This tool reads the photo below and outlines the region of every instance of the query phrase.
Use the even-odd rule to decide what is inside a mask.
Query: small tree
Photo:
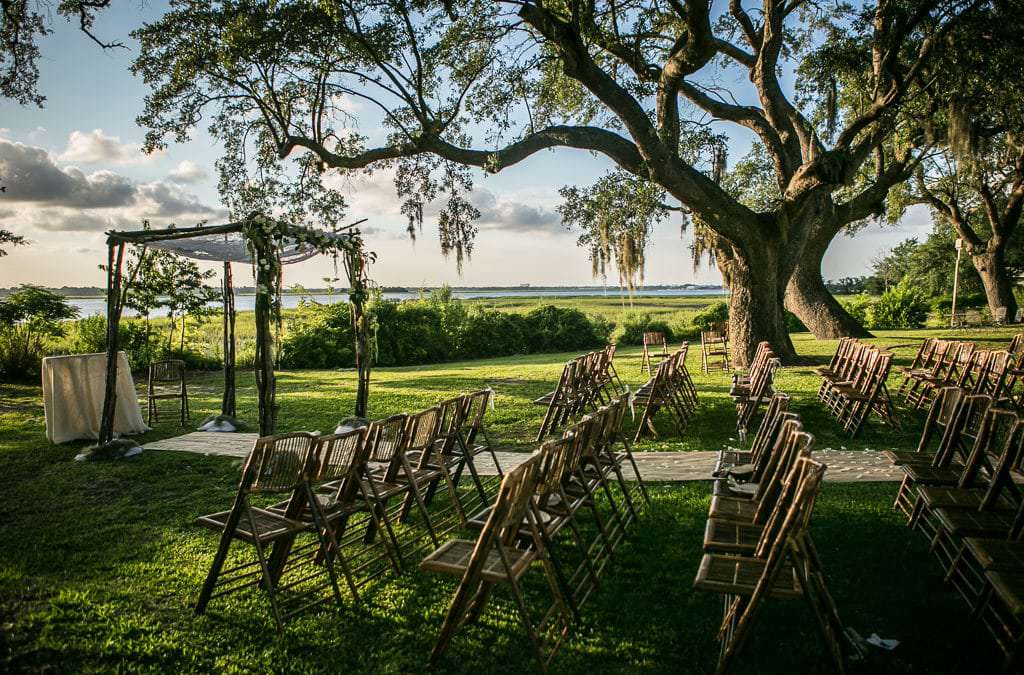
[[[194,261],[175,255],[169,255],[161,261],[163,281],[167,293],[161,304],[168,309],[170,322],[168,338],[168,349],[173,349],[173,340],[176,327],[180,329],[179,349],[184,352],[188,317],[193,317],[199,324],[216,311],[208,304],[220,298],[220,291],[204,283],[215,276],[214,271],[202,271]],[[175,317],[180,318],[180,326],[176,325]]]
[[[63,297],[45,289],[24,284],[4,301],[0,301],[0,374],[9,377],[18,377],[36,373],[48,339],[62,336],[65,332],[65,325],[61,322],[78,317],[78,309],[69,305]]]

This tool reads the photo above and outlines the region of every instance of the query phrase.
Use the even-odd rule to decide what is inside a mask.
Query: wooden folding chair
[[[281,585],[281,576],[287,562],[286,555],[296,537],[309,529],[298,517],[312,500],[309,480],[314,464],[314,435],[300,432],[259,438],[247,457],[242,469],[242,476],[233,506],[230,510],[202,516],[196,519],[196,524],[220,533],[220,542],[196,605],[195,614],[204,614],[211,599],[259,585],[267,594],[278,632],[283,632],[283,620],[327,600],[323,597],[309,602],[309,597],[329,586],[336,601],[342,603],[333,565],[288,566],[300,579]],[[251,545],[256,553],[257,560],[223,569],[231,545],[235,540]],[[252,496],[286,494],[291,496],[283,514],[251,504]],[[317,517],[318,511],[313,510],[317,550],[330,551],[331,545],[324,535],[330,531],[326,523]],[[326,583],[310,588],[308,582],[323,576],[327,577]],[[291,593],[300,583],[306,587],[303,592]],[[286,552],[275,557],[269,550]]]
[[[608,344],[604,350],[604,361],[603,359],[604,369],[603,378],[612,389],[615,396],[621,395],[626,390],[620,378],[614,365],[614,357],[616,350],[616,344]]]
[[[650,506],[650,499],[647,489],[632,451],[631,443],[624,431],[624,421],[629,401],[624,397],[619,397],[600,410],[603,422],[595,454],[602,464],[613,472],[634,516],[638,515],[633,494],[628,486],[623,469],[627,462],[637,485],[636,490],[645,503]]]
[[[941,442],[945,430],[967,394],[958,387],[943,387],[937,394],[932,401],[918,445],[914,451],[887,450],[882,453],[896,466],[911,463],[931,465],[935,462],[936,452],[931,446],[933,440]]]
[[[741,440],[745,441],[749,427],[761,406],[766,403],[774,394],[774,379],[776,372],[781,366],[780,360],[773,355],[764,362],[763,366],[755,375],[751,382],[749,392],[745,395],[733,397],[737,412],[737,431]]]
[[[575,404],[576,389],[578,370],[581,365],[577,359],[573,359],[564,365],[560,378],[555,390],[533,401],[535,405],[547,405],[546,412],[536,438],[537,442],[541,441],[550,433],[567,420]]]
[[[411,495],[425,524],[429,536],[434,545],[438,545],[438,538],[421,491],[421,483],[416,480],[416,474],[406,454],[409,427],[407,414],[397,414],[382,420],[371,422],[366,432],[367,456],[368,467],[361,485],[362,490],[372,497],[374,501],[385,506],[390,499],[398,497],[403,500],[400,512],[404,517],[408,515],[405,499]],[[365,537],[366,544],[373,542],[376,531],[376,523],[370,522]]]
[[[732,377],[732,383],[730,389],[730,396],[736,396],[748,394],[751,381],[756,373],[762,368],[771,354],[770,343],[766,341],[761,341],[756,347],[754,357],[751,362],[749,367],[745,373],[735,373]]]
[[[1014,335],[1007,349],[1011,355],[1016,356],[1024,353],[1024,333],[1019,333]]]
[[[484,389],[465,394],[466,408],[463,415],[458,437],[460,451],[465,459],[467,468],[476,474],[475,458],[484,453],[489,453],[498,477],[504,476],[496,451],[496,445],[491,439],[484,424],[487,411],[493,404],[494,391],[490,389]]]
[[[452,600],[430,659],[431,666],[435,666],[457,632],[465,623],[476,621],[482,613],[493,587],[498,584],[506,584],[510,587],[534,656],[541,670],[545,672],[571,628],[572,618],[551,565],[531,507],[542,459],[540,455],[535,455],[507,473],[503,478],[495,504],[476,541],[452,540],[431,553],[420,564],[421,570],[459,576],[461,580]],[[536,627],[531,616],[520,581],[537,560],[542,563],[550,590],[554,598],[552,606]],[[550,642],[543,637],[550,619],[562,619],[563,627]],[[524,519],[531,534],[528,545],[523,545],[521,534]],[[551,643],[545,651],[546,641]]]
[[[728,371],[730,367],[730,359],[728,342],[727,325],[723,323],[715,323],[706,331],[701,331],[702,361],[702,372],[710,372],[711,365],[720,364],[723,371]]]
[[[451,465],[448,458],[436,449],[442,419],[441,408],[437,405],[407,417],[405,457],[411,468],[411,473],[398,472],[395,477],[397,482],[413,481],[417,490],[412,490],[407,494],[401,513],[402,520],[406,520],[416,500],[416,491],[423,495],[423,501],[427,506],[431,503],[439,486],[442,482],[447,489],[453,509],[460,524],[465,524],[466,518],[453,478]]]
[[[669,353],[667,342],[664,333],[653,331],[643,333],[643,347],[641,357],[641,363],[640,367],[641,371],[645,370],[650,377],[653,363],[652,356],[657,356],[661,359],[667,358]]]
[[[643,405],[643,410],[633,442],[638,442],[644,433],[650,433],[655,439],[659,436],[654,422],[654,417],[658,411],[664,409],[669,412],[677,432],[682,436],[688,422],[690,413],[678,389],[678,382],[674,379],[672,359],[666,359],[657,365],[654,376],[638,390],[634,396],[634,403]]]
[[[180,422],[183,427],[190,414],[187,386],[186,365],[183,360],[165,360],[150,364],[148,371],[147,391],[148,409],[148,424],[159,420],[158,400],[179,399],[180,411]]]
[[[749,451],[722,449],[717,459],[715,470],[716,475],[724,471],[733,469],[742,465],[750,465],[756,462],[762,453],[769,448],[778,429],[778,425],[782,414],[787,412],[791,401],[788,395],[777,391],[769,401],[764,415],[752,442]]]
[[[689,372],[686,362],[689,348],[689,344],[684,342],[678,350],[670,358],[674,359],[673,374],[677,382],[677,388],[690,410],[695,410],[699,403],[699,396],[695,385]]]
[[[871,350],[860,377],[851,383],[841,382],[831,384],[834,397],[833,411],[844,431],[855,437],[872,412],[876,412],[881,420],[891,426],[898,427],[898,422],[884,389],[891,365],[892,353]]]
[[[913,383],[912,373],[917,372],[922,372],[922,369],[930,369],[935,351],[936,347],[940,341],[936,338],[926,338],[912,360],[911,365],[899,368],[898,371],[901,376],[901,383],[896,396],[904,400],[907,391]]]
[[[725,596],[725,609],[719,633],[721,648],[717,670],[719,674],[727,672],[735,660],[764,601],[770,598],[783,599],[803,599],[809,604],[816,621],[818,630],[835,671],[845,672],[844,642],[854,649],[858,646],[849,641],[826,583],[818,555],[810,536],[809,527],[815,501],[821,487],[825,466],[808,458],[801,458],[786,481],[786,489],[794,491],[789,508],[783,513],[773,513],[752,556],[704,554],[694,584],[695,589],[719,593]]]
[[[747,474],[738,476],[728,474],[715,478],[712,484],[712,499],[709,509],[709,516],[733,520],[750,521],[757,505],[762,502],[770,504],[776,499],[779,481],[786,477],[796,458],[797,446],[793,444],[793,437],[804,429],[796,413],[783,413],[779,419],[779,425],[773,437],[769,448]]]

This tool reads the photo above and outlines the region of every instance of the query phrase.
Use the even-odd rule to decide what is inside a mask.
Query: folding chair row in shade
[[[682,435],[699,402],[695,386],[686,365],[689,345],[685,342],[681,348],[658,364],[654,374],[634,395],[634,403],[643,406],[639,425],[633,442],[638,442],[643,435],[647,433],[654,437],[658,436],[654,421],[656,413],[662,409],[668,412],[678,433]]]
[[[842,338],[828,366],[815,370],[822,378],[817,397],[851,437],[855,437],[872,412],[876,413],[883,423],[898,429],[900,425],[886,384],[892,365],[893,354],[860,342],[853,338]]]
[[[372,423],[367,427],[327,435],[299,432],[259,438],[244,463],[236,497],[231,509],[199,517],[195,523],[221,533],[220,543],[199,597],[195,613],[203,614],[211,600],[255,585],[265,590],[279,632],[286,618],[332,599],[342,603],[338,582],[340,576],[357,602],[360,587],[391,570],[400,573],[410,552],[440,544],[440,536],[466,523],[472,510],[490,502],[487,486],[475,466],[478,455],[489,453],[500,475],[497,459],[482,423],[492,391],[485,390],[453,398],[414,415],[399,414]],[[255,548],[255,560],[228,563],[230,546],[239,541]],[[396,521],[406,522],[414,512],[424,527],[417,533],[411,528],[400,544]],[[448,507],[431,508],[439,492],[447,494]],[[459,488],[463,477],[468,472],[470,485]]]
[[[560,427],[620,395],[625,391],[614,366],[615,345],[608,345],[605,349],[594,351],[566,362],[556,389],[533,401],[534,405],[542,405],[547,407],[536,441],[540,441]]]
[[[703,544],[704,553],[693,587],[724,596],[723,616],[718,635],[721,646],[717,672],[724,673],[733,665],[763,603],[770,599],[806,601],[810,607],[829,658],[837,672],[844,672],[846,658],[860,653],[859,640],[851,639],[842,623],[827,584],[808,526],[826,467],[810,458],[814,437],[803,431],[799,416],[789,411],[789,397],[781,393],[773,395],[748,452],[732,450],[720,452]]]
[[[1012,474],[1020,469],[1024,439],[1024,421],[1015,412],[998,407],[990,395],[968,393],[957,387],[945,387],[934,397],[917,452],[887,453],[905,472],[894,506],[908,515],[908,525],[928,537],[930,548],[942,566],[945,580],[963,597],[974,617],[981,620],[1005,654],[1005,672],[1020,672],[1023,666],[1021,649],[1024,644],[1024,500]]]
[[[758,412],[774,394],[774,378],[780,366],[780,361],[771,349],[768,342],[762,342],[757,345],[754,358],[747,373],[734,373],[730,390],[730,395],[736,405],[737,413],[737,430],[741,439],[745,440],[749,428]]]
[[[928,404],[939,390],[948,386],[957,386],[971,393],[989,395],[998,401],[1008,401],[1016,407],[1020,407],[1021,393],[1016,391],[1018,384],[1024,384],[1018,360],[1021,356],[1012,350],[1020,348],[1012,342],[1009,350],[981,350],[973,343],[930,338],[925,340],[910,365],[902,370],[902,380],[898,393],[907,405],[920,408]]]
[[[649,498],[621,428],[628,402],[620,397],[565,431],[562,437],[545,442],[529,459],[504,475],[495,503],[471,518],[468,524],[480,531],[475,540],[454,539],[427,556],[420,565],[422,570],[461,577],[431,656],[431,665],[436,665],[461,627],[480,618],[493,589],[500,584],[510,589],[537,663],[544,672],[580,615],[583,603],[596,588],[615,550]],[[523,589],[523,578],[538,566],[545,578],[551,604],[537,618],[530,608],[532,596]],[[624,473],[632,471],[636,481],[627,481]]]

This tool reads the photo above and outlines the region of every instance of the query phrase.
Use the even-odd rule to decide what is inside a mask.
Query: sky
[[[147,156],[140,151],[145,131],[136,125],[148,88],[128,70],[137,50],[127,34],[143,22],[158,17],[164,3],[117,3],[97,19],[95,31],[103,39],[124,41],[128,48],[103,51],[70,25],[58,19],[53,34],[41,41],[40,88],[47,99],[42,110],[0,99],[0,172],[8,189],[0,195],[0,226],[25,237],[30,245],[8,249],[8,256],[0,259],[0,287],[29,283],[50,286],[102,286],[105,278],[97,266],[105,257],[104,232],[110,229],[137,229],[144,218],[156,226],[223,222],[226,214],[217,195],[214,163],[221,152],[216,142],[202,130],[186,143],[172,143],[164,152]],[[472,201],[482,214],[472,257],[459,276],[454,260],[442,257],[434,221],[428,217],[414,243],[409,237],[388,172],[336,182],[347,198],[351,220],[366,218],[366,245],[379,256],[370,276],[385,286],[597,285],[586,250],[575,245],[578,234],[562,225],[556,211],[559,187],[567,183],[588,185],[612,166],[608,160],[580,151],[564,149],[542,152],[494,176],[476,172]],[[898,226],[872,225],[853,237],[837,236],[824,260],[823,275],[828,279],[870,273],[871,261],[908,237],[924,238],[931,227],[928,211],[915,207]],[[714,268],[692,269],[687,232],[681,235],[679,218],[670,218],[657,225],[648,250],[645,280],[647,284],[721,283]],[[334,273],[331,261],[315,259],[288,268],[286,283],[316,286]],[[730,156],[741,157],[749,146],[749,136],[734,133],[730,145]],[[372,116],[356,107],[354,113],[373,126]],[[236,272],[237,283],[244,285],[245,276]]]

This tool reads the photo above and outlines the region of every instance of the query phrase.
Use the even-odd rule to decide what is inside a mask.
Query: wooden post
[[[119,323],[121,315],[121,293],[122,271],[125,243],[108,240],[107,283],[107,356],[104,399],[98,441],[101,445],[113,440],[116,405],[119,335]]]
[[[235,375],[236,361],[235,322],[236,317],[232,270],[230,261],[224,261],[223,288],[223,352],[224,388],[221,413],[226,416],[236,417],[236,379]]]
[[[255,375],[259,409],[259,430],[261,435],[271,435],[276,427],[276,400],[274,366],[274,337],[271,330],[272,313],[271,289],[277,282],[276,273],[264,265],[269,262],[270,252],[263,249],[254,241],[257,289],[255,303],[256,341]]]
[[[355,343],[355,359],[357,371],[357,388],[354,415],[363,418],[367,418],[371,361],[369,345],[369,327],[366,322],[365,311],[366,290],[365,259],[361,250],[347,251],[345,257],[345,266],[350,285],[349,295],[351,322]]]

